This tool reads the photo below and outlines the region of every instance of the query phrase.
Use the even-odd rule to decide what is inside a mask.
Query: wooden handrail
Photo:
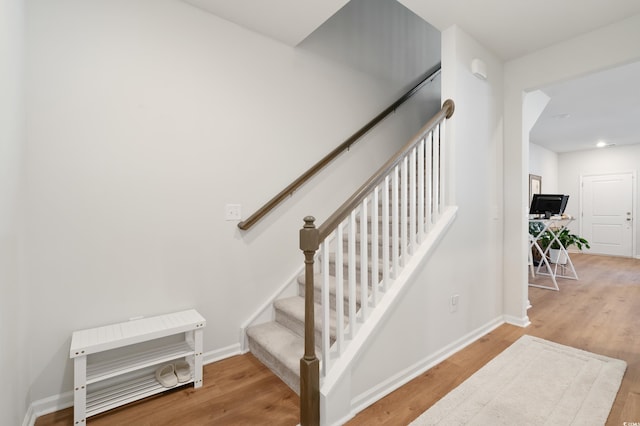
[[[326,239],[330,234],[375,188],[376,186],[380,184],[389,173],[402,159],[425,134],[432,130],[444,119],[448,119],[453,115],[455,108],[454,100],[448,99],[444,102],[440,111],[434,115],[410,141],[392,157],[348,199],[321,225],[318,228],[320,241]]]
[[[425,85],[439,74],[441,69],[439,63],[422,77],[418,83],[396,101],[379,114],[345,141],[329,153],[280,192],[245,220],[238,223],[238,227],[242,230],[247,230],[260,220],[265,216],[285,199],[292,194],[311,178],[330,163],[353,144],[415,94]]]

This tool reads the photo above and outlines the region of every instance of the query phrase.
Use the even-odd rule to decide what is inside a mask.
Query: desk
[[[555,277],[578,280],[577,274],[567,251],[558,239],[557,234],[565,228],[574,220],[572,218],[553,217],[549,219],[529,219],[529,223],[541,223],[540,230],[536,235],[529,234],[529,250],[535,250],[541,255],[541,260],[536,269],[536,273],[540,275],[550,276],[554,286],[546,286],[528,283],[530,286],[560,291]],[[560,254],[566,256],[567,261],[566,264],[551,263],[548,256],[552,242],[557,242],[560,247]],[[543,250],[537,242],[546,231],[552,236],[551,242],[547,248]],[[558,265],[561,269],[561,273],[558,273]],[[571,275],[566,274],[567,268]]]

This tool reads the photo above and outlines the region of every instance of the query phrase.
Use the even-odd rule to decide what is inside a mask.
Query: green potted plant
[[[575,246],[578,250],[582,250],[584,247],[591,248],[587,240],[577,235],[570,232],[568,228],[565,228],[556,233],[557,240],[553,238],[553,234],[549,231],[544,232],[539,239],[540,246],[545,250],[549,246],[549,255],[551,263],[562,264],[566,264],[567,260],[565,253],[561,252],[560,243],[566,250],[571,246]]]

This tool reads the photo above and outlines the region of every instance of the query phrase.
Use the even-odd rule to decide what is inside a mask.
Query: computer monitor
[[[546,219],[554,215],[559,215],[563,214],[567,204],[569,196],[561,194],[534,194],[532,200],[529,214],[534,215],[544,215]]]

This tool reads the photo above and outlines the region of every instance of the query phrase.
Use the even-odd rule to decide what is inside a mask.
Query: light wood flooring
[[[640,260],[576,254],[572,256],[580,281],[559,279],[560,292],[530,287],[529,298],[532,306],[528,313],[532,325],[526,328],[503,325],[358,414],[348,425],[406,425],[524,334],[531,335],[626,361],[628,367],[606,425],[622,426],[624,422],[640,422]],[[198,390],[188,387],[172,391],[89,419],[88,425],[294,425],[298,423],[299,398],[251,355],[247,354],[204,366],[204,387]],[[73,425],[72,409],[68,409],[40,417],[35,426]],[[549,279],[536,277],[540,281]]]

